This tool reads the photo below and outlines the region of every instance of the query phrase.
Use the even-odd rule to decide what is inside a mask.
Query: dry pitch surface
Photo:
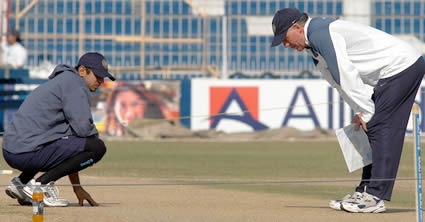
[[[86,202],[84,207],[78,206],[77,201],[70,187],[60,187],[61,196],[71,201],[71,206],[63,208],[45,208],[45,221],[76,221],[80,222],[89,221],[162,221],[191,222],[212,221],[223,222],[227,221],[238,222],[256,221],[260,222],[271,221],[321,221],[325,222],[334,221],[383,221],[387,222],[398,221],[415,221],[415,209],[392,208],[387,202],[387,213],[373,214],[356,214],[333,210],[327,207],[328,201],[311,198],[272,194],[218,189],[206,186],[198,186],[186,185],[182,186],[103,187],[87,186],[86,189],[100,205],[99,207],[90,207]],[[31,221],[32,208],[28,206],[19,206],[16,201],[10,198],[2,191],[0,201],[0,221],[10,222],[15,221]],[[112,184],[161,183],[161,181],[120,177],[103,177],[81,176],[83,182],[89,184]],[[0,184],[8,184],[13,175],[0,175]],[[57,184],[68,184],[67,179],[61,179]]]

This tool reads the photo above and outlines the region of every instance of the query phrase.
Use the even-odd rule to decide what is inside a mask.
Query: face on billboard
[[[117,95],[116,100],[114,107],[115,112],[119,121],[126,124],[130,123],[135,119],[137,118],[142,119],[145,111],[146,104],[143,100],[136,92],[129,90],[125,91],[122,91]]]

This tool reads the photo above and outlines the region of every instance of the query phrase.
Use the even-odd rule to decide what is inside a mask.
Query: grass
[[[360,179],[361,170],[349,174],[337,141],[291,142],[234,142],[228,143],[190,142],[107,142],[108,151],[101,162],[85,170],[82,175],[153,178],[171,182],[185,180],[193,181],[197,180],[210,179],[217,181],[257,181],[274,180],[278,181],[295,180],[309,180]],[[357,182],[340,183],[311,183],[289,184],[268,184],[246,185],[237,184],[225,185],[207,185],[219,189],[233,189],[254,192],[264,192],[278,194],[307,196],[322,199],[329,199],[338,197],[352,191]],[[414,185],[396,187],[393,197],[392,206],[414,208]],[[399,171],[398,177],[413,177],[413,169],[412,144],[406,143],[404,149]],[[3,158],[0,162],[0,169],[9,169]],[[407,184],[414,184],[410,180]]]
[[[88,174],[112,176],[133,176],[155,178],[219,178],[224,179],[279,180],[291,178],[300,179],[331,177],[346,177],[345,163],[339,148],[335,142],[320,142],[311,143],[307,142],[293,143],[289,142],[247,143],[198,143],[192,142],[188,143],[158,142],[109,142],[107,154],[98,166],[87,170]],[[349,174],[357,178],[359,174]]]

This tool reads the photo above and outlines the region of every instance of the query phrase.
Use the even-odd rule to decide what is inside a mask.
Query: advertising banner
[[[336,89],[331,88],[325,80],[217,80],[193,79],[190,86],[190,122],[186,125],[193,130],[204,130],[213,129],[226,132],[245,132],[286,127],[291,127],[306,131],[316,128],[335,129],[341,128],[351,123],[353,112],[349,106],[343,102]],[[425,112],[424,95],[419,92],[416,101]],[[425,91],[425,84],[423,84],[419,91]],[[422,131],[425,124],[421,123]]]

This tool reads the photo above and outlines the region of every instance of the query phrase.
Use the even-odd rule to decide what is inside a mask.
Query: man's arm
[[[325,61],[326,65],[318,63],[317,67],[323,72],[322,70],[328,71],[329,75],[322,74],[325,78],[332,86],[336,88],[346,103],[354,110],[355,114],[361,113],[361,118],[364,122],[368,122],[374,114],[375,110],[374,104],[371,98],[373,92],[371,87],[366,85],[362,80],[357,69],[348,57],[346,49],[347,46],[343,37],[337,33],[332,32],[331,35],[327,29],[321,33],[314,35],[319,37],[312,38],[312,43],[317,44],[318,51]]]
[[[80,206],[84,206],[83,205],[84,200],[88,200],[86,201],[92,206],[99,206],[91,197],[88,192],[86,192],[81,186],[80,184],[79,175],[77,171],[76,173],[70,174],[69,177],[71,184],[73,184],[73,188],[74,192],[76,195]]]
[[[308,37],[312,48],[322,56],[326,64],[322,64],[320,68],[327,70],[329,75],[327,79],[333,87],[337,88],[340,94],[343,98],[354,111],[357,114],[361,113],[361,118],[364,122],[368,122],[374,114],[375,110],[374,104],[371,98],[372,92],[371,87],[364,84],[357,69],[348,57],[346,41],[343,36],[339,34],[336,30],[332,29],[333,20],[325,19],[312,19],[308,31]],[[316,66],[319,68],[321,60]],[[332,78],[331,82],[328,78]]]
[[[63,90],[64,94],[62,98],[63,107],[63,111],[67,120],[77,136],[82,137],[86,137],[98,134],[98,132],[93,122],[92,116],[90,108],[90,95],[88,91],[84,89],[84,86],[80,86],[75,84],[63,84]]]

